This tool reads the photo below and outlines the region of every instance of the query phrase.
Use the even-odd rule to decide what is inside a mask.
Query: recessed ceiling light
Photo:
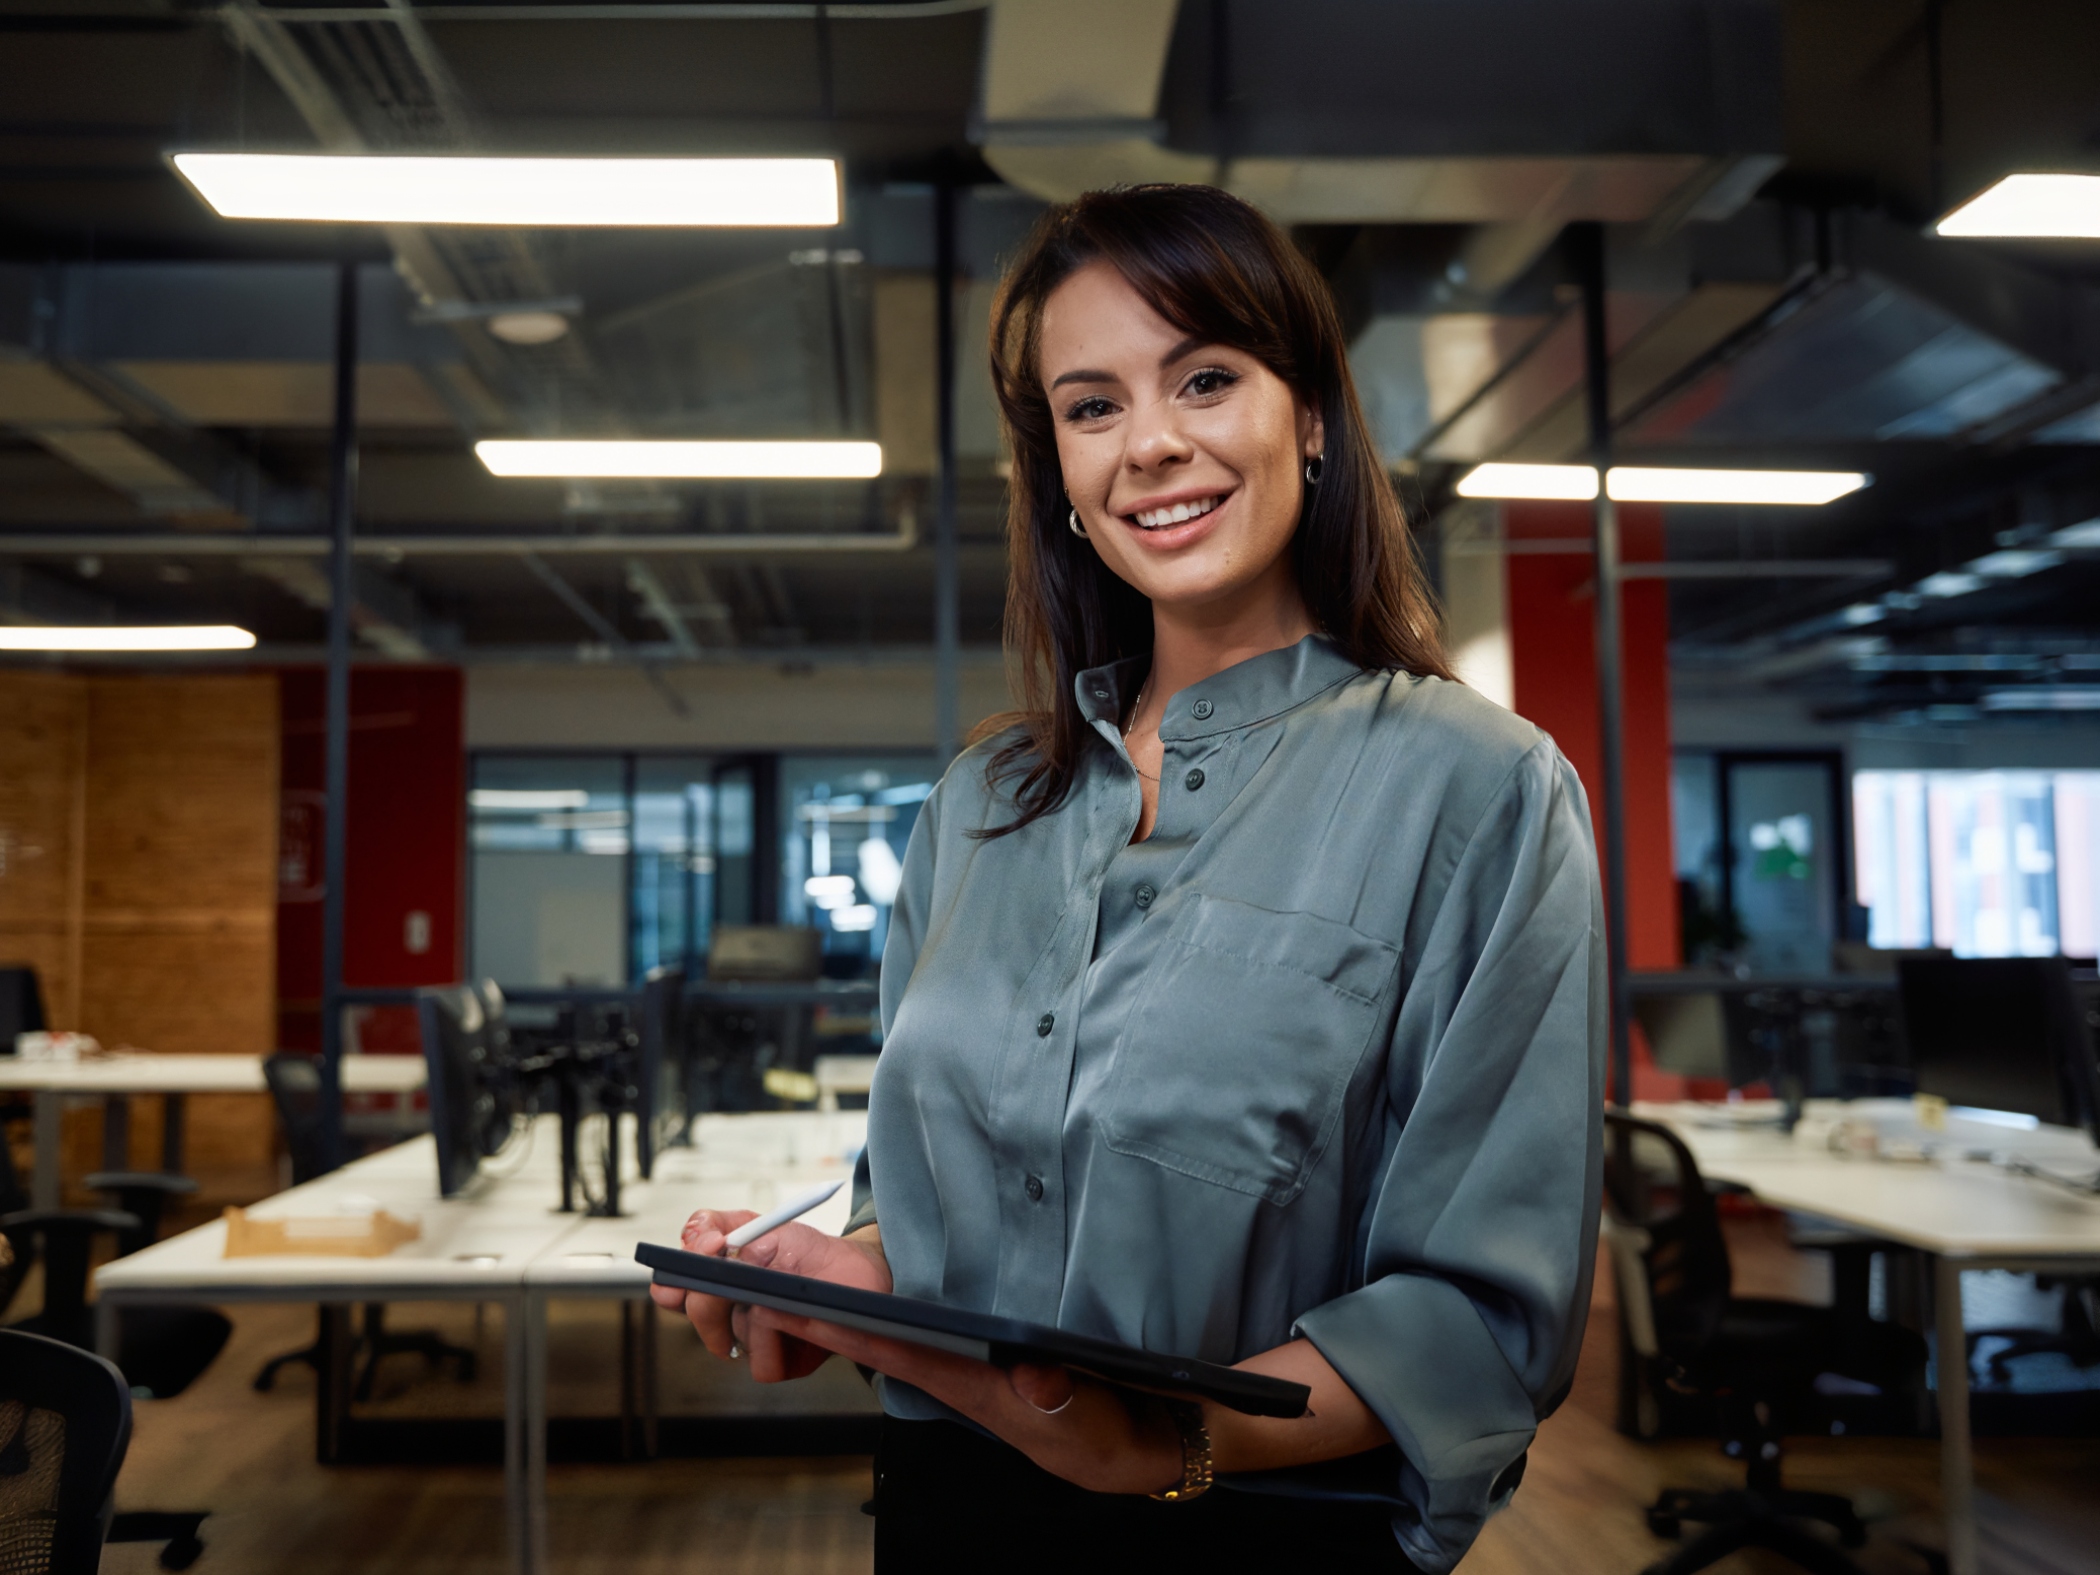
[[[829,158],[530,158],[397,155],[181,153],[172,156],[174,167],[222,218],[452,225],[567,226],[734,226],[829,227],[840,223],[839,167]]]
[[[492,474],[502,477],[666,479],[868,479],[882,474],[881,445],[866,441],[622,440],[485,440],[475,444],[475,452]]]
[[[1944,217],[1935,228],[1938,234],[1945,237],[2045,238],[2100,239],[2100,176],[2086,174],[2022,173],[2009,175]]]
[[[1825,504],[1870,484],[1865,473],[1613,467],[1607,475],[1607,492],[1615,501],[1696,504],[1746,504],[1811,506]],[[1483,463],[1461,479],[1456,489],[1460,496],[1483,498],[1588,500],[1596,496],[1596,472],[1591,466]]]
[[[566,335],[570,326],[566,316],[550,311],[522,311],[498,314],[487,320],[488,331],[499,340],[518,346],[537,346],[555,342]]]
[[[234,626],[164,626],[0,627],[0,650],[48,652],[140,652],[233,650],[254,648],[257,639],[250,631]]]

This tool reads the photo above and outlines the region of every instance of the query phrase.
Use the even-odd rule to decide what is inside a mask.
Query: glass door
[[[1724,910],[1734,915],[1751,968],[1762,974],[1821,975],[1829,971],[1832,942],[1839,940],[1847,871],[1839,803],[1840,757],[1834,753],[1726,754],[1718,756]]]

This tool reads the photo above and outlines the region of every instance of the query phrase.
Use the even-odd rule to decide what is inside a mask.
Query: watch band
[[[1167,1408],[1180,1436],[1182,1455],[1182,1478],[1176,1485],[1150,1495],[1155,1500],[1174,1503],[1187,1502],[1204,1495],[1213,1485],[1212,1443],[1198,1406],[1168,1401]]]

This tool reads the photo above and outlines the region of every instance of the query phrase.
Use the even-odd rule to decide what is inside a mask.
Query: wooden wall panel
[[[275,1039],[275,929],[280,713],[276,677],[268,675],[125,676],[89,679],[85,809],[83,1027],[104,1043],[172,1053],[268,1053]],[[188,1164],[195,1171],[267,1165],[272,1149],[271,1115],[263,1096],[190,1100]],[[154,1127],[143,1119],[134,1123],[134,1159],[149,1151]]]
[[[63,675],[0,670],[0,962],[29,963],[38,969],[47,1008],[55,1026],[76,1027],[82,924],[81,859],[87,702],[81,683]]]

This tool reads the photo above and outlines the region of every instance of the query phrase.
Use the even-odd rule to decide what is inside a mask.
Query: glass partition
[[[931,755],[865,756],[786,756],[780,769],[781,915],[783,923],[814,925],[822,931],[827,973],[849,976],[866,970],[879,960],[902,873],[902,858],[919,810],[939,775]]]
[[[482,756],[474,762],[468,805],[471,900],[471,971],[511,987],[613,986],[627,980],[627,895],[633,823],[626,763],[620,757]]]

